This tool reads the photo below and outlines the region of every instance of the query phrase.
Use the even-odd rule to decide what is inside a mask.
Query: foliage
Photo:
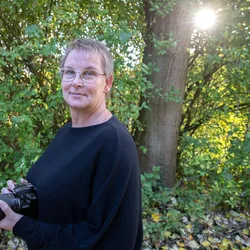
[[[181,214],[175,207],[177,202],[175,198],[173,199],[171,198],[172,190],[165,188],[160,185],[160,167],[153,167],[153,173],[146,173],[141,176],[142,182],[142,193],[143,209],[143,213],[144,221],[143,219],[144,233],[144,238],[149,239],[153,242],[164,239],[164,232],[170,229],[172,230],[176,230],[181,226],[180,219]]]
[[[141,31],[143,26],[141,16],[141,5],[135,1],[126,2],[119,0],[111,2],[107,1],[102,2],[96,1],[1,1],[0,6],[1,13],[0,22],[0,51],[2,56],[0,60],[0,93],[0,170],[0,187],[4,186],[8,178],[16,180],[25,175],[28,169],[46,147],[53,137],[59,127],[70,119],[68,111],[63,101],[58,74],[59,60],[65,45],[68,41],[78,37],[94,37],[106,43],[110,48],[115,58],[115,83],[113,88],[112,97],[109,102],[109,107],[118,117],[133,133],[133,128],[139,127],[140,123],[136,120],[139,114],[139,95],[145,88],[146,84],[141,73],[140,59],[143,46]]]
[[[220,1],[213,4],[214,8],[218,7],[217,18],[222,21],[212,30],[206,31],[195,30],[193,36],[188,78],[187,79],[179,147],[179,161],[178,176],[183,182],[181,186],[191,190],[195,188],[201,192],[206,199],[207,209],[246,209],[249,204],[249,195],[250,160],[249,155],[250,143],[249,139],[250,127],[250,118],[249,113],[250,109],[249,74],[250,58],[246,44],[249,43],[249,29],[250,25],[247,13],[248,9],[245,1],[237,2],[228,2]]]
[[[203,197],[206,197],[206,203],[207,209],[224,209],[237,208],[238,210],[247,208],[249,204],[249,166],[249,155],[245,152],[249,152],[250,145],[249,132],[248,132],[243,140],[234,137],[227,142],[230,146],[226,145],[222,149],[220,140],[212,143],[209,139],[201,138],[192,138],[188,136],[183,137],[181,145],[183,149],[182,158],[180,165],[181,170],[183,173],[181,178],[182,186],[189,190],[196,189],[203,193]],[[222,153],[219,151],[223,151],[223,158],[221,157]]]
[[[192,38],[192,46],[190,50],[189,70],[186,82],[185,99],[180,98],[178,90],[173,88],[164,94],[161,88],[156,89],[147,77],[159,70],[154,63],[142,64],[145,34],[145,27],[142,1],[129,0],[101,1],[78,0],[74,1],[13,1],[0,1],[0,52],[2,56],[0,62],[0,188],[5,185],[7,179],[17,180],[25,175],[29,168],[50,142],[59,127],[70,119],[68,111],[63,102],[58,74],[58,65],[65,43],[77,37],[91,36],[105,42],[110,48],[115,58],[115,81],[111,97],[108,102],[109,108],[128,127],[132,134],[143,129],[141,122],[138,118],[141,111],[148,108],[155,93],[167,102],[183,102],[182,121],[180,130],[177,177],[177,184],[171,189],[162,186],[159,178],[160,170],[156,167],[153,173],[143,173],[142,180],[144,234],[145,246],[165,249],[169,246],[183,248],[195,248],[197,243],[201,249],[212,247],[223,249],[230,245],[238,249],[249,246],[249,233],[243,230],[249,228],[249,214],[245,217],[239,213],[249,207],[250,195],[250,89],[249,18],[249,1],[231,0],[210,1],[210,6],[216,9],[219,21],[217,26],[209,31],[194,30]],[[159,56],[165,55],[167,49],[176,46],[177,42],[173,38],[173,34],[169,32],[168,36],[153,37],[152,41]],[[178,1],[157,1],[148,2],[158,18],[162,18],[170,12]],[[141,149],[146,155],[147,149],[141,144]],[[217,219],[218,211],[225,211]],[[232,209],[237,210],[237,214],[230,212]],[[197,1],[203,6],[207,2]],[[240,224],[238,229],[234,221]]]
[[[169,189],[161,185],[160,181],[160,167],[154,167],[153,173],[148,174],[146,173],[142,175],[143,218],[144,230],[144,238],[143,249],[147,250],[154,249],[168,250],[169,249],[230,249],[247,249],[250,245],[250,214],[247,212],[242,213],[231,210],[227,212],[220,211],[218,212],[211,211],[206,203],[210,201],[211,194],[204,199],[204,193],[194,187],[193,189],[184,187],[180,188],[182,184],[178,183],[173,189]]]
[[[152,11],[156,12],[158,16],[164,17],[170,12],[174,10],[174,6],[175,6],[177,1],[175,0],[167,1],[163,0],[165,1],[153,0],[155,1],[149,1],[150,3],[150,11]]]
[[[180,188],[181,183],[178,183],[173,189],[169,189],[163,186],[160,182],[160,167],[154,167],[152,173],[141,174],[142,186],[143,216],[144,238],[142,250],[196,249],[248,249],[250,246],[250,216],[249,212],[238,212],[234,210],[215,212],[207,209],[206,202],[209,202],[209,199],[204,200],[202,192],[185,188]],[[13,238],[11,234],[0,234],[2,241],[0,245],[5,249],[14,249],[18,247],[21,249],[26,249],[24,243],[19,239]]]

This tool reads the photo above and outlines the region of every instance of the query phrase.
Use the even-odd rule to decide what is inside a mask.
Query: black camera
[[[38,202],[35,188],[32,184],[28,183],[26,184],[19,184],[15,186],[12,193],[4,194],[0,194],[0,200],[1,200],[5,201],[14,212],[34,218],[37,218],[38,212]],[[2,220],[5,216],[4,212],[0,209],[0,220]]]

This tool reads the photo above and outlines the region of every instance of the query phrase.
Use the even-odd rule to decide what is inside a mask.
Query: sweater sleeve
[[[93,249],[118,250],[135,250],[138,243],[138,232],[141,225],[140,223],[141,215],[140,178],[137,155],[136,149],[132,140],[125,138],[120,138],[116,135],[117,139],[112,138],[106,142],[100,153],[92,184],[92,200],[88,212],[86,221],[80,221],[75,224],[49,224],[42,221],[37,221],[25,216],[20,219],[13,229],[14,234],[33,244],[43,245],[44,249],[51,249],[70,250],[83,249],[88,250]]]

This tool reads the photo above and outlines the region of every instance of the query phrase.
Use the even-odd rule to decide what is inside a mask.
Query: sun
[[[209,9],[203,9],[196,14],[195,19],[195,23],[197,27],[204,30],[207,29],[211,28],[215,24],[216,20],[216,15],[214,11]]]

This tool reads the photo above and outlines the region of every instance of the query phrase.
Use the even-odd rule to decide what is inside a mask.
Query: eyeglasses
[[[79,75],[80,73],[80,77],[83,82],[88,83],[94,83],[97,79],[99,75],[105,75],[105,73],[99,73],[95,71],[90,70],[86,70],[81,72],[76,72],[76,71],[72,69],[63,68],[59,70],[59,73],[61,77],[64,81],[73,81],[78,73]]]

